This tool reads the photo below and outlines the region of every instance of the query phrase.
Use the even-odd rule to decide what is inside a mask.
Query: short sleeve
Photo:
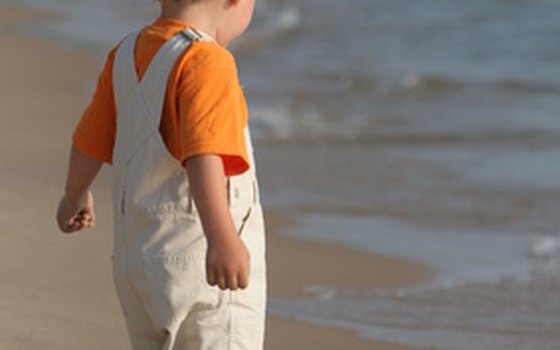
[[[116,131],[116,109],[113,94],[112,80],[113,64],[116,50],[112,50],[108,57],[103,70],[100,75],[97,84],[96,89],[91,102],[83,114],[72,136],[72,140],[75,147],[85,154],[99,161],[107,163],[111,163]]]
[[[239,82],[233,56],[223,48],[213,44],[214,49],[209,49],[207,55],[193,66],[184,68],[185,78],[178,91],[179,126],[181,138],[181,161],[184,162],[190,157],[203,154],[218,154],[222,158],[226,175],[234,175],[244,173],[251,165],[247,154],[245,134],[248,117],[246,103]]]

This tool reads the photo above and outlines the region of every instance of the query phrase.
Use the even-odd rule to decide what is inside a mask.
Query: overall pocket
[[[236,230],[239,236],[241,236],[245,230],[248,222],[252,216],[254,210],[255,200],[255,188],[254,179],[248,174],[244,174],[239,176],[228,177],[227,185],[229,209],[235,224]]]
[[[144,257],[144,270],[146,281],[146,293],[140,293],[144,299],[144,303],[150,318],[155,326],[162,329],[174,322],[178,316],[185,315],[196,300],[201,288],[205,282],[205,269],[204,271],[205,256],[202,251],[194,254],[180,255],[164,255],[148,256]]]

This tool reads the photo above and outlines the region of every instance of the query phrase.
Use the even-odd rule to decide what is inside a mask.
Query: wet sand
[[[98,224],[96,228],[72,237],[58,234],[54,219],[55,208],[63,187],[71,133],[91,95],[91,87],[101,67],[101,62],[81,52],[68,51],[64,46],[24,36],[13,28],[29,21],[51,20],[57,16],[0,7],[0,43],[3,49],[0,58],[0,103],[2,110],[0,117],[0,252],[0,321],[2,325],[0,348],[15,349],[126,349],[128,342],[121,313],[114,290],[110,272],[111,228],[111,207],[108,169],[104,170],[94,187]],[[427,267],[392,257],[367,254],[333,245],[285,238],[278,234],[279,229],[288,225],[297,225],[288,214],[268,210],[263,202],[267,221],[270,297],[295,297],[303,295],[307,285],[323,285],[337,287],[391,287],[412,285],[429,278],[431,272]],[[285,349],[411,349],[407,347],[364,340],[349,331],[316,326],[271,315],[268,320],[266,350]]]

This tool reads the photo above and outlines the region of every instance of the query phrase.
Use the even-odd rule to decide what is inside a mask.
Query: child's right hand
[[[206,261],[207,282],[212,286],[217,285],[220,289],[224,290],[228,289],[235,290],[239,288],[244,289],[248,286],[249,280],[249,266],[250,262],[249,253],[245,245],[237,234],[233,234],[226,237],[220,236],[220,239],[209,240]]]
[[[61,231],[65,233],[70,233],[82,230],[82,229],[94,227],[95,223],[95,218],[93,196],[89,190],[86,195],[85,203],[80,209],[80,205],[72,205],[65,196],[60,201],[57,212],[57,222]]]

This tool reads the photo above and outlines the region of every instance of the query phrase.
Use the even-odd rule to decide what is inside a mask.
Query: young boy
[[[186,349],[263,349],[266,295],[265,232],[248,122],[246,103],[238,81],[234,59],[224,47],[247,28],[253,13],[255,0],[161,0],[161,17],[139,32],[128,35],[109,55],[92,101],[74,132],[65,194],[59,204],[57,221],[62,232],[72,233],[95,225],[92,194],[89,190],[103,163],[111,163],[113,167],[114,238],[113,273],[118,296],[123,309],[132,346],[135,350]]]

